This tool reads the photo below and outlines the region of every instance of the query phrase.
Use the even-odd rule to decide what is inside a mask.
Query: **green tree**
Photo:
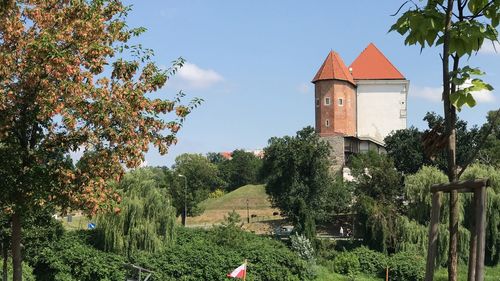
[[[409,128],[396,131],[392,133],[384,139],[387,153],[393,160],[397,169],[406,174],[411,174],[416,172],[425,164],[425,156],[423,151],[421,139],[423,133],[413,126]]]
[[[171,205],[171,201],[167,189],[161,187],[161,183],[157,181],[155,170],[147,168],[148,169],[137,169],[126,174],[123,181],[117,185],[117,189],[122,192],[122,196],[121,209],[113,213],[105,213],[97,216],[96,227],[97,236],[102,248],[107,251],[125,254],[128,258],[139,250],[153,252],[161,250],[163,246],[173,241],[175,220],[175,210]]]
[[[231,191],[242,186],[249,184],[255,184],[259,183],[260,179],[259,177],[262,164],[262,160],[253,154],[253,153],[242,150],[236,150],[232,152],[232,158],[229,160],[225,160],[219,163],[219,167],[221,171],[221,175],[227,183],[227,190]]]
[[[450,182],[457,181],[469,163],[467,163],[459,173],[456,158],[456,129],[457,111],[464,105],[475,106],[476,102],[472,93],[484,89],[493,90],[491,86],[476,76],[485,74],[478,69],[465,65],[461,65],[461,58],[465,55],[470,56],[479,50],[485,41],[498,41],[498,33],[496,29],[500,21],[500,2],[495,0],[430,0],[420,6],[416,4],[400,16],[390,30],[395,31],[406,37],[405,44],[412,45],[418,45],[422,48],[443,45],[441,54],[443,91],[442,96],[445,122],[443,132],[446,139],[447,173]],[[458,237],[458,216],[459,212],[458,203],[458,193],[454,190],[450,195],[449,207],[450,211],[450,232],[448,277],[450,281],[456,281],[458,261],[457,255]]]
[[[173,169],[170,174],[170,185],[169,189],[173,199],[173,203],[178,215],[182,215],[182,221],[185,222],[184,213],[184,206],[186,203],[187,211],[187,215],[196,215],[202,212],[198,204],[202,201],[208,198],[209,193],[225,184],[220,178],[218,168],[215,164],[210,163],[207,158],[199,154],[189,154],[185,153],[176,157]]]
[[[267,193],[271,195],[272,204],[279,208],[293,223],[299,232],[311,240],[315,238],[315,222],[321,220],[330,215],[327,211],[332,210],[337,202],[336,197],[327,197],[335,193],[331,191],[335,186],[334,182],[329,170],[331,164],[329,159],[330,149],[329,144],[321,140],[312,127],[307,127],[297,132],[295,137],[286,136],[282,138],[273,137],[269,141],[269,146],[264,149],[263,174],[267,180],[266,189]],[[344,197],[340,202],[345,202]]]
[[[21,259],[22,220],[25,215],[49,202],[65,209],[70,206],[85,210],[92,214],[102,210],[111,209],[118,198],[108,184],[108,179],[119,179],[123,173],[125,164],[129,169],[138,166],[144,158],[144,153],[152,142],[163,155],[170,145],[176,142],[176,134],[187,115],[200,100],[186,106],[181,104],[181,95],[170,100],[150,98],[152,93],[164,86],[167,80],[182,64],[182,60],[176,62],[171,69],[161,70],[152,60],[153,51],[126,42],[144,32],[145,28],[129,28],[125,22],[129,9],[118,0],[60,1],[5,0],[0,3],[0,141],[5,147],[0,150],[0,159],[9,159],[2,164],[2,170],[5,176],[0,179],[2,211],[12,215],[12,229],[13,281],[22,280]],[[73,167],[70,159],[66,155],[80,148],[86,152],[77,167]],[[166,118],[159,118],[168,112],[173,112]]]
[[[481,163],[495,166],[500,169],[500,120],[497,116],[500,112],[500,108],[499,110],[493,111],[488,112],[487,118],[487,122],[481,127],[480,132],[481,135],[484,140],[484,144],[479,151],[478,159]],[[491,131],[491,133],[487,132]]]
[[[405,181],[404,196],[408,204],[406,212],[407,216],[422,225],[429,225],[431,206],[431,196],[430,187],[435,184],[447,183],[447,178],[445,174],[437,168],[430,166],[423,166],[419,171],[414,174],[405,176]],[[442,210],[441,214],[446,214],[446,210]]]
[[[395,168],[391,159],[384,155],[376,153],[375,151],[369,151],[368,153],[356,155],[351,160],[350,166],[352,174],[356,179],[357,183],[355,189],[356,202],[355,209],[358,215],[359,220],[359,224],[364,232],[364,241],[371,247],[383,252],[390,252],[394,251],[396,247],[397,235],[396,230],[397,224],[397,220],[401,213],[401,209],[403,198],[402,177]]]

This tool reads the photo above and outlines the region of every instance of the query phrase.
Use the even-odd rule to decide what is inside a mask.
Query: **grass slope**
[[[208,199],[199,204],[207,210],[225,210],[242,209],[246,209],[246,201],[248,198],[250,209],[270,209],[271,207],[270,203],[268,199],[268,195],[266,194],[264,185],[246,185],[241,187],[218,198]]]
[[[218,198],[210,198],[199,204],[205,210],[204,213],[196,217],[188,217],[188,224],[199,226],[214,224],[224,221],[224,217],[233,210],[240,214],[241,218],[246,221],[247,215],[247,199],[250,215],[255,215],[260,219],[273,219],[273,213],[279,211],[271,207],[272,206],[266,193],[264,185],[247,185],[241,187]]]

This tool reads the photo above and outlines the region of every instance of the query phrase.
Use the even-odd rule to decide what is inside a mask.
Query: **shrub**
[[[394,281],[418,281],[423,280],[425,273],[425,262],[424,258],[420,255],[414,252],[400,252],[395,254],[390,258],[389,263],[389,280]]]
[[[219,198],[225,195],[225,193],[223,189],[218,188],[213,191],[214,192],[209,193],[209,198],[214,199]]]
[[[160,253],[144,255],[137,259],[136,263],[155,272],[154,280],[184,280],[188,281],[207,280],[228,280],[225,275],[242,263],[244,259],[248,259],[248,280],[274,280],[279,281],[310,280],[311,276],[307,276],[307,264],[280,242],[261,237],[233,228],[221,228],[216,231],[195,229],[188,229],[180,228],[176,235],[178,239],[174,246],[166,248]],[[219,239],[220,233],[227,230],[233,232],[238,231],[239,243],[226,244],[227,241]]]
[[[340,274],[349,275],[354,275],[360,271],[360,263],[358,258],[354,253],[348,252],[341,252],[334,258],[333,263],[333,270],[338,273]]]
[[[314,264],[315,262],[314,249],[311,244],[310,240],[305,237],[305,236],[301,234],[295,233],[295,234],[291,236],[291,247],[301,258],[310,263]]]
[[[379,252],[370,249],[364,246],[356,248],[353,252],[358,258],[360,266],[360,270],[365,273],[372,275],[378,275],[376,276],[383,275],[385,270],[388,265],[388,261],[387,256]]]
[[[25,263],[23,263],[22,266],[22,272],[23,280],[26,281],[34,281],[36,280],[33,274],[33,269]],[[8,264],[7,270],[8,268],[8,274],[7,281],[11,281],[12,279],[13,270],[12,268],[12,264],[10,261]],[[3,268],[3,261],[4,260],[0,259],[0,269]]]
[[[35,273],[38,281],[92,281],[96,280],[119,281],[125,280],[125,259],[117,254],[106,253],[97,249],[90,245],[92,231],[80,231],[76,232],[69,232],[62,237],[57,243],[53,243],[52,247],[43,249],[35,268]]]

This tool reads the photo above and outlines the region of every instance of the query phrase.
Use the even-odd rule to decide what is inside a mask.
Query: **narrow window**
[[[330,99],[331,98],[327,97],[325,99],[325,105],[330,105],[331,103]]]
[[[343,99],[341,98],[338,99],[338,104],[339,106],[343,106]]]
[[[326,127],[329,127],[330,125],[329,119],[326,119],[325,124]]]
[[[316,107],[319,107],[320,105],[320,101],[317,97],[316,102]]]

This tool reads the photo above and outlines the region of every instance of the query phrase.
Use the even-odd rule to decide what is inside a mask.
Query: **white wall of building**
[[[409,80],[357,80],[357,136],[361,138],[367,138],[372,139],[383,144],[383,139],[393,131],[407,128],[407,95],[409,87]]]

